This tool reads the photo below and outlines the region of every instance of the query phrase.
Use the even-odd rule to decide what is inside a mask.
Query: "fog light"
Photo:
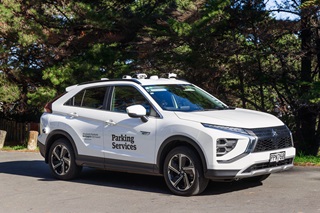
[[[217,157],[222,156],[228,153],[234,149],[236,145],[238,140],[236,139],[231,139],[223,138],[219,138],[221,139],[217,139],[216,147]]]

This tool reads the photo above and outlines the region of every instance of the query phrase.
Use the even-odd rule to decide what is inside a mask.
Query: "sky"
[[[276,19],[289,19],[293,20],[295,19],[299,19],[299,16],[289,13],[283,12],[277,13],[279,12],[273,12],[273,16],[274,15]],[[281,4],[282,1],[283,3],[283,0],[265,0],[267,10],[271,9],[275,9],[277,8],[276,3]]]

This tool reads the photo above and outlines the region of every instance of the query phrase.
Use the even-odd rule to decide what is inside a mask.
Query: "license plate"
[[[285,160],[285,152],[283,151],[284,152],[275,153],[271,153],[270,156],[270,163],[274,162],[278,162],[284,160]]]

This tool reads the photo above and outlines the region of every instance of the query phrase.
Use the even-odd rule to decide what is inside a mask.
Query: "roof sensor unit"
[[[177,78],[177,74],[173,73],[166,73],[161,76],[164,76],[164,78]]]
[[[147,77],[147,75],[143,73],[138,73],[140,74],[136,74],[132,77],[134,78],[141,79],[146,79]]]
[[[177,74],[173,73],[169,73],[167,74],[169,79],[172,78],[177,78]]]
[[[125,75],[121,78],[124,79],[132,79],[132,77],[128,75]]]

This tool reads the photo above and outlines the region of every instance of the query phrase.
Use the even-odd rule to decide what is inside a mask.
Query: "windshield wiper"
[[[218,110],[233,110],[237,108],[233,107],[227,106],[229,107],[219,107],[211,109],[204,109],[204,111]]]
[[[229,105],[227,109],[234,110],[236,109],[236,107],[230,106]]]

